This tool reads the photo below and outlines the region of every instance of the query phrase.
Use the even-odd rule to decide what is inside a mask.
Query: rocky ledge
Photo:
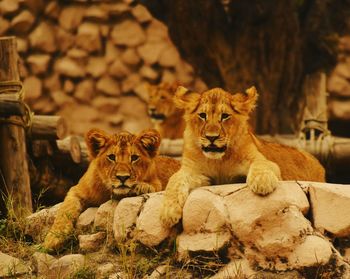
[[[254,194],[243,184],[222,185],[198,188],[190,194],[184,207],[182,223],[170,230],[163,227],[159,220],[159,215],[163,196],[162,192],[124,199],[118,202],[109,201],[98,208],[90,208],[81,214],[76,226],[80,250],[83,255],[99,250],[104,244],[112,247],[132,240],[154,249],[164,249],[164,243],[170,242],[176,238],[176,260],[180,262],[195,261],[200,257],[204,259],[218,259],[227,264],[212,278],[233,278],[238,274],[243,278],[263,273],[281,277],[271,277],[274,278],[314,278],[315,273],[322,271],[327,273],[328,278],[350,278],[350,244],[347,248],[350,232],[350,185],[289,181],[282,182],[275,192],[266,197],[261,197]],[[53,221],[59,204],[51,209],[45,209],[30,216],[26,232],[37,242],[41,241]],[[60,259],[50,258],[54,266]]]

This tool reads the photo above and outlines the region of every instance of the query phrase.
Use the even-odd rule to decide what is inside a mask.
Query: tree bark
[[[332,67],[336,61],[336,49],[337,43],[335,31],[342,32],[350,10],[350,1],[320,0],[290,1],[272,0],[233,1],[181,0],[140,0],[151,12],[155,16],[168,26],[171,38],[183,56],[210,87],[221,87],[233,93],[244,90],[252,85],[256,86],[260,95],[254,123],[257,133],[290,133],[298,130],[305,104],[305,96],[302,90],[306,75]]]
[[[0,124],[0,152],[1,156],[0,163],[1,176],[0,181],[0,188],[5,198],[1,205],[2,209],[6,208],[8,212],[16,215],[17,217],[24,216],[32,212],[32,201],[26,151],[26,141],[24,128],[20,125],[15,125],[4,122]],[[16,41],[14,37],[5,37],[0,39],[0,82],[9,81],[19,81],[18,62],[18,55],[16,49]],[[8,120],[19,123],[23,123],[22,119],[17,116],[9,116]],[[16,86],[8,86],[8,89],[16,89]]]

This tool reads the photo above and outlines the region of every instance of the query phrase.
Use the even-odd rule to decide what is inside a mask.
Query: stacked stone
[[[179,53],[170,40],[167,29],[164,25],[152,18],[151,14],[141,5],[131,5],[128,0],[91,2],[73,1],[66,2],[35,0],[0,0],[0,36],[15,35],[18,39],[18,50],[22,59],[21,72],[26,91],[26,100],[34,112],[42,114],[59,114],[71,120],[71,132],[81,134],[94,125],[112,132],[121,129],[136,131],[150,126],[146,113],[146,104],[147,94],[144,83],[153,83],[178,81],[200,91],[204,86],[203,82],[194,76],[193,69],[181,59]]]
[[[329,270],[329,278],[350,278],[350,246],[348,240],[350,236],[350,185],[333,184],[310,182],[299,182],[285,181],[273,193],[265,197],[255,195],[243,184],[239,184],[203,187],[193,190],[184,204],[182,219],[182,232],[177,231],[176,242],[177,260],[184,262],[203,256],[210,260],[220,256],[231,261],[214,278],[235,278],[234,274],[241,274],[243,278],[262,275],[256,278],[305,278],[300,275],[315,270]],[[87,254],[101,249],[106,245],[111,247],[127,243],[138,242],[148,247],[164,248],[163,243],[176,235],[176,228],[170,229],[164,227],[159,219],[163,198],[163,191],[136,197],[125,198],[118,202],[109,201],[97,208],[89,208],[81,214],[76,224],[80,250]],[[50,209],[45,209],[28,217],[26,233],[32,236],[37,242],[41,242],[52,223],[59,204]],[[264,272],[269,272],[270,276],[263,277]],[[277,277],[272,277],[273,272]]]
[[[329,98],[329,109],[330,119],[337,121],[344,121],[350,123],[350,36],[345,36],[340,39],[340,54],[338,59],[338,63],[329,77],[328,82],[327,88],[330,95]]]

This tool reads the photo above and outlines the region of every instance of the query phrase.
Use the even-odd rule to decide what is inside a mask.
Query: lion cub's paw
[[[137,184],[134,190],[137,195],[141,195],[142,194],[155,192],[155,190],[153,186],[147,183],[142,183],[142,182]]]
[[[279,180],[278,178],[273,171],[269,170],[256,170],[248,174],[247,179],[247,184],[251,191],[259,195],[267,195],[273,192],[276,188],[278,184]]]
[[[64,241],[65,240],[61,237],[58,237],[54,234],[49,232],[49,233],[46,237],[43,246],[43,248],[50,252],[54,251],[58,249],[63,245]]]
[[[180,205],[178,203],[174,202],[172,203],[165,200],[164,200],[160,215],[160,219],[164,226],[169,228],[173,226],[178,223],[182,216],[182,209]]]

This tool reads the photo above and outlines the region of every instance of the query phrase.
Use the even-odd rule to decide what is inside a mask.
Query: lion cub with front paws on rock
[[[45,239],[43,247],[50,251],[60,249],[68,237],[73,231],[74,225],[80,214],[85,209],[92,206],[98,206],[107,201],[113,197],[118,200],[130,196],[159,191],[164,189],[170,176],[180,168],[180,163],[174,159],[157,155],[160,142],[160,134],[155,130],[151,129],[143,132],[136,136],[127,132],[121,132],[111,136],[100,130],[96,129],[92,129],[87,134],[85,140],[92,160],[86,172],[76,186],[72,187],[67,194],[62,205],[59,209],[53,225]]]
[[[274,191],[278,184],[279,180],[292,180],[325,181],[325,171],[316,158],[304,151],[274,143],[270,143],[259,139],[252,133],[248,123],[249,114],[254,109],[258,95],[255,87],[248,89],[245,94],[239,93],[233,95],[219,88],[212,89],[201,94],[188,90],[183,87],[178,87],[174,100],[178,107],[185,110],[184,118],[186,123],[186,128],[184,134],[184,148],[181,169],[170,178],[166,189],[160,217],[165,226],[170,227],[177,223],[182,215],[182,209],[189,193],[194,188],[216,184],[223,184],[239,182],[242,177],[246,177],[247,186],[255,193],[259,195],[266,195]]]

